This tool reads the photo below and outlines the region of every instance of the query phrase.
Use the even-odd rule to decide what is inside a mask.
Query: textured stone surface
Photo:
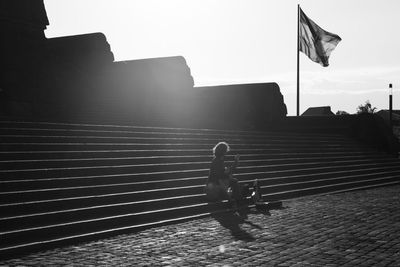
[[[0,266],[55,266],[59,265],[72,266],[400,266],[400,185],[382,188],[331,195],[312,196],[283,202],[285,209],[271,211],[267,214],[258,213],[254,210],[242,212],[241,217],[233,214],[226,214],[147,230],[137,233],[125,235],[89,243],[46,251],[11,260],[0,262]]]

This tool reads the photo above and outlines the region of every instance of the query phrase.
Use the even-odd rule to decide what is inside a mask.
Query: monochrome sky
[[[395,110],[400,108],[400,2],[396,0],[198,0],[44,0],[50,24],[45,32],[47,38],[95,32],[104,32],[117,61],[180,55],[185,57],[190,68],[196,86],[243,83],[268,82],[278,82],[290,115],[296,115],[296,73],[297,3],[301,6],[305,14],[325,30],[339,35],[343,39],[331,54],[330,65],[325,68],[307,58],[304,54],[300,54],[300,78],[301,86],[300,113],[312,106],[331,106],[333,112],[340,110],[355,113],[358,106],[368,100],[379,109],[387,109],[389,94],[388,84],[393,83],[393,99]]]

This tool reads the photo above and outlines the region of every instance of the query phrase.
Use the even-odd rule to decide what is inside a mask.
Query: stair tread
[[[96,169],[103,168],[101,169],[110,168],[119,168],[140,167],[147,166],[151,167],[160,166],[189,165],[195,164],[200,165],[210,164],[210,161],[205,161],[201,162],[195,162],[165,163],[143,164],[129,164],[113,165],[91,166],[67,167],[54,167],[46,168],[28,169],[6,170],[0,170],[0,173],[13,172],[27,172],[44,170],[48,171],[53,170],[63,170]],[[328,164],[337,163],[360,162],[368,162],[373,160],[380,161],[399,161],[395,159],[379,158],[367,158],[365,159],[339,160],[335,160],[323,163],[330,163]],[[269,167],[284,166],[284,167],[296,165],[299,163],[285,163],[283,164],[275,164],[261,165],[243,166],[239,166],[238,169],[242,168],[261,167]],[[305,162],[301,164],[308,165],[319,164],[319,162]],[[249,162],[257,162],[255,160]],[[259,160],[262,161],[268,161],[266,160]]]
[[[139,216],[144,214],[155,213],[161,211],[165,211],[190,207],[206,205],[208,203],[201,202],[191,205],[184,205],[176,207],[152,210],[134,213],[125,213],[117,215],[110,216],[106,216],[95,218],[80,220],[71,221],[63,223],[51,224],[40,226],[20,229],[2,232],[0,232],[1,235],[5,235],[19,232],[50,228],[66,226],[76,224],[80,224],[89,222],[109,220],[124,217]],[[352,181],[348,182],[329,184],[321,186],[307,186],[309,187],[298,189],[300,188],[295,189],[296,191],[309,190],[313,190],[332,187],[335,186],[341,186],[351,184],[359,184],[366,181]],[[368,181],[382,181],[383,184],[393,184],[400,183],[400,181],[385,182],[389,177],[383,178],[378,178],[367,180]],[[295,190],[287,190],[285,191],[280,191],[278,194],[285,194]],[[267,198],[277,194],[269,193],[271,194],[264,194],[263,197]],[[189,197],[200,197],[203,195],[199,194],[200,195],[192,195]],[[398,178],[398,176],[393,176],[390,178]],[[61,211],[64,212],[69,212],[67,211]]]
[[[366,174],[361,174],[338,176],[330,178],[323,178],[312,180],[307,180],[292,182],[286,182],[284,181],[295,177],[278,177],[274,179],[281,183],[271,184],[267,184],[260,186],[262,191],[268,191],[269,188],[290,185],[297,185],[315,183],[321,182],[325,181],[330,182],[337,180],[349,179],[354,178],[363,178],[355,182],[361,181],[372,180],[381,180],[390,178],[399,177],[400,169],[395,171],[377,172],[370,172]],[[189,196],[201,196],[205,194],[198,194],[196,195],[182,195],[174,197],[154,198],[147,200],[132,201],[128,202],[111,203],[107,205],[99,205],[89,206],[81,208],[77,208],[64,210],[60,210],[57,212],[67,212],[73,210],[96,208],[102,207],[123,205],[141,203],[149,202],[154,201],[158,201],[164,199],[168,199],[183,198]],[[201,189],[204,187],[204,183],[200,185],[197,185],[178,187],[158,189],[145,190],[134,192],[129,192],[130,194],[137,193],[145,193],[160,192],[170,190],[183,190],[189,188],[196,188]],[[270,181],[272,179],[266,179],[260,178],[258,179],[261,184],[266,181]],[[52,199],[51,201],[58,201],[67,200],[69,199]],[[85,198],[98,197],[100,196],[88,196]],[[371,177],[377,175],[382,175],[382,177]],[[32,203],[25,202],[19,204],[30,204]],[[0,217],[0,220],[8,218]],[[243,183],[251,181],[240,181]],[[106,195],[101,195],[100,197],[108,196]],[[304,175],[298,177],[305,177]],[[34,214],[28,214],[31,215],[36,215]],[[19,215],[22,217],[24,215]],[[369,177],[373,178],[368,179]]]
[[[285,176],[281,176],[272,178],[263,178],[261,175],[258,179],[261,183],[270,181],[275,180],[281,183],[269,184],[263,185],[262,188],[267,188],[276,186],[280,186],[288,184],[292,185],[294,184],[309,183],[321,181],[325,180],[328,181],[336,179],[352,178],[357,177],[364,177],[373,176],[379,174],[384,175],[388,174],[399,173],[400,169],[393,170],[389,171],[383,171],[380,169],[370,169],[365,170],[358,170],[361,171],[368,172],[365,174],[359,174],[347,175],[349,171],[338,171],[334,173],[338,175],[332,178],[327,178],[315,180],[308,180],[297,182],[286,183],[285,180],[288,180],[296,178],[309,178],[313,176],[327,176],[330,172],[320,173],[321,174],[316,173],[304,175]],[[25,201],[21,203],[12,203],[0,204],[0,208],[2,207],[24,205],[44,203],[56,202],[63,202],[73,200],[83,200],[96,199],[108,197],[113,197],[118,196],[139,194],[155,192],[160,192],[170,190],[183,190],[189,188],[196,188],[200,189],[204,187],[204,183],[197,185],[180,187],[157,189],[145,190],[133,192],[132,191],[115,193],[94,195],[83,195],[78,197],[62,198],[56,198],[43,200],[29,201]],[[251,182],[253,180],[240,180],[241,183]],[[200,178],[205,182],[206,177]]]

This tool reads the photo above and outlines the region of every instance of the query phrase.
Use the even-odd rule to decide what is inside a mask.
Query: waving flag
[[[329,64],[328,60],[331,53],[336,47],[341,40],[341,38],[337,35],[326,31],[317,25],[315,22],[308,18],[300,8],[299,29],[299,50],[307,55],[311,60],[320,64],[326,68]]]

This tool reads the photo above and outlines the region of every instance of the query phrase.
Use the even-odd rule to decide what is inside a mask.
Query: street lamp
[[[393,105],[392,107],[393,101],[393,90],[391,82],[389,85],[389,91],[390,89],[389,96],[389,120],[391,129],[393,130],[392,114],[393,110]]]

